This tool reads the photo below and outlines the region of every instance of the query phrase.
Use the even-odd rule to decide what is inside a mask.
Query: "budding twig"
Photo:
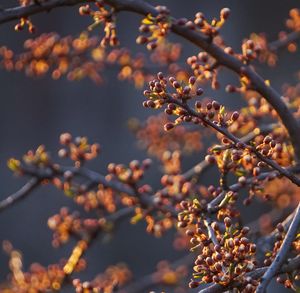
[[[238,288],[242,287],[242,284],[235,282],[235,283],[229,285],[229,286],[225,287],[219,284],[214,284],[210,286],[199,291],[199,293],[221,293],[227,290],[234,288]],[[288,264],[282,266],[280,270],[276,272],[276,275],[283,273],[293,272],[295,270],[299,268],[300,264],[300,256],[297,256],[288,262]],[[261,277],[268,269],[268,267],[260,267],[262,268],[258,268],[253,271],[246,274],[246,277],[250,277],[253,279],[257,279]]]
[[[202,116],[202,115],[191,108],[189,106],[187,103],[183,103],[178,100],[173,98],[170,96],[168,96],[167,101],[168,103],[172,103],[177,105],[186,110],[192,117],[196,117],[198,118],[206,124],[229,139],[234,143],[237,145],[241,146],[242,148],[250,150],[251,152],[257,156],[260,160],[264,162],[271,167],[276,170],[281,174],[288,178],[295,184],[300,187],[300,179],[293,174],[293,173],[286,169],[282,167],[277,163],[275,161],[268,158],[264,156],[259,152],[251,146],[244,143],[238,138],[236,137],[225,128],[221,126],[219,126],[215,124],[211,121]]]

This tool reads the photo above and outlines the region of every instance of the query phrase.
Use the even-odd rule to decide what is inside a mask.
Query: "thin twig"
[[[207,125],[214,129],[218,132],[222,134],[229,139],[234,143],[243,146],[244,149],[248,149],[251,152],[262,161],[286,177],[291,181],[298,186],[300,186],[300,179],[287,169],[282,167],[274,160],[270,159],[263,155],[253,147],[243,142],[238,138],[231,133],[225,128],[214,123],[208,119],[203,117],[200,113],[196,112],[194,109],[190,108],[188,104],[180,102],[179,100],[169,96],[166,101],[169,103],[172,103],[177,105],[184,109],[193,117],[197,117]]]
[[[228,187],[228,190],[231,191],[235,192],[255,182],[262,181],[260,180],[264,180],[267,178],[273,178],[278,176],[278,172],[277,171],[274,171],[270,172],[265,172],[256,177],[253,177],[247,178],[245,184],[242,184],[238,182],[233,184]],[[222,206],[219,205],[223,202],[227,192],[226,191],[222,191],[219,195],[209,202],[208,207],[208,212],[210,213],[214,213],[219,210]]]

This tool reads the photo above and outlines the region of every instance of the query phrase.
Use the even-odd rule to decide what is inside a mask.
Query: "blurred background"
[[[55,158],[58,147],[58,138],[61,133],[67,131],[75,136],[80,135],[87,136],[91,142],[100,142],[102,149],[100,157],[88,165],[95,170],[104,173],[109,162],[127,163],[134,159],[143,159],[148,157],[145,151],[138,149],[133,135],[127,127],[128,118],[135,117],[144,120],[155,113],[142,107],[142,90],[136,90],[133,84],[118,81],[116,70],[112,69],[105,72],[105,83],[100,86],[87,79],[77,82],[70,82],[65,78],[55,81],[49,76],[37,79],[27,77],[22,73],[0,71],[1,100],[0,115],[0,199],[4,199],[23,185],[24,179],[14,177],[6,166],[7,159],[11,157],[20,158],[27,150],[36,148],[40,144],[44,144]],[[47,225],[47,219],[59,211],[61,206],[67,206],[71,209],[78,209],[72,200],[50,186],[39,188],[24,200],[0,214],[0,242],[7,239],[23,253],[25,269],[34,261],[45,265],[56,262],[61,258],[69,255],[73,242],[55,250],[51,245],[52,234]],[[299,0],[272,1],[248,0],[199,0],[173,1],[147,1],[155,5],[167,5],[173,16],[192,18],[196,12],[203,11],[208,17],[219,16],[220,8],[229,7],[232,13],[228,22],[222,31],[225,41],[235,49],[239,49],[242,40],[252,32],[265,32],[270,40],[276,39],[278,32],[284,29],[284,22],[291,8],[299,6]],[[169,232],[163,238],[158,239],[144,232],[145,227],[142,223],[132,226],[125,220],[116,231],[111,240],[101,239],[96,241],[86,255],[88,266],[81,279],[91,279],[110,264],[126,262],[136,278],[141,277],[154,271],[157,263],[160,259],[175,260],[186,253],[172,250],[173,233]],[[44,13],[31,17],[39,33],[57,31],[61,36],[70,35],[77,35],[90,24],[90,18],[78,17],[78,7],[58,8],[48,13]],[[265,79],[271,79],[273,86],[280,91],[282,83],[295,81],[294,74],[299,66],[299,52],[297,58],[283,51],[276,71],[260,64],[259,69]],[[126,46],[134,52],[145,51],[142,47],[136,45],[135,40],[138,35],[138,27],[141,17],[131,13],[123,12],[118,17],[118,33],[122,46]],[[0,26],[0,46],[5,45],[18,52],[22,51],[24,41],[31,36],[25,31],[18,33],[14,32],[15,21]],[[237,95],[229,97],[222,89],[212,95],[231,109],[238,108],[243,102]],[[199,49],[185,41],[172,37],[183,44],[183,63],[187,56],[197,53]],[[0,251],[0,279],[4,280],[8,273],[7,256]],[[154,164],[147,180],[159,188],[160,172]],[[220,79],[222,87],[231,81],[235,84],[236,78],[225,70]],[[187,157],[184,167],[187,169],[202,159],[199,155]],[[258,206],[255,213],[245,214],[249,221],[255,219],[263,211],[263,207]],[[18,1],[2,0],[0,6],[11,7]],[[214,173],[209,173],[203,180],[212,181]],[[212,92],[207,88],[206,95],[211,96]],[[102,33],[97,28],[93,34]],[[276,292],[284,292],[281,286]],[[166,291],[171,293],[173,288]],[[61,292],[68,292],[68,288]]]

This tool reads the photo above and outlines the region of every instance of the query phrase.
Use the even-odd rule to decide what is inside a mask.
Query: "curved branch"
[[[31,191],[35,189],[40,183],[40,179],[36,178],[31,178],[23,187],[16,192],[12,194],[5,199],[0,202],[0,212],[7,208],[11,206],[18,201],[19,201],[29,195]]]
[[[262,95],[272,106],[277,112],[288,132],[294,147],[296,157],[300,157],[300,125],[283,100],[283,97],[270,86],[266,85],[265,80],[253,70],[251,66],[246,65],[233,56],[224,52],[224,50],[217,45],[211,42],[210,38],[200,33],[183,26],[178,25],[175,20],[171,28],[174,33],[188,40],[202,49],[207,52],[217,60],[218,64],[224,66],[240,75],[244,75],[248,77],[256,91]],[[153,15],[157,15],[156,8],[145,2],[140,0],[107,0],[106,2],[112,6],[118,11],[122,10],[135,12],[144,15],[152,14]]]
[[[174,33],[184,38],[207,52],[216,59],[219,65],[224,66],[240,75],[246,76],[251,82],[253,88],[267,100],[277,112],[288,132],[294,147],[296,157],[300,158],[300,125],[291,112],[284,101],[282,96],[273,88],[270,86],[266,85],[265,81],[259,74],[254,71],[252,67],[244,64],[233,56],[224,52],[224,50],[212,42],[210,38],[200,33],[183,26],[176,24],[175,18],[171,28]],[[36,14],[44,11],[48,11],[55,7],[70,6],[91,1],[87,0],[49,0],[41,5],[33,4],[28,6],[6,9],[0,12],[0,24],[6,22],[25,16]],[[116,11],[131,11],[145,16],[149,14],[156,16],[158,13],[155,7],[141,0],[105,0],[108,4],[115,8]]]

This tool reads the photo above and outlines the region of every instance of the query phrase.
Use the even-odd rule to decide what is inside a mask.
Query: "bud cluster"
[[[14,249],[12,245],[8,241],[4,241],[3,246],[4,251],[9,257],[9,266],[11,273],[11,277],[9,281],[4,284],[1,284],[1,291],[6,292],[35,292],[58,291],[61,289],[61,285],[65,276],[63,269],[63,263],[49,265],[45,267],[37,263],[31,264],[27,272],[23,270],[23,257],[20,251]]]
[[[22,17],[19,21],[19,23],[15,25],[15,31],[17,31],[18,32],[23,30],[26,25],[28,28],[29,33],[33,33],[32,34],[36,32],[36,28],[33,24],[30,19],[26,17]]]
[[[83,206],[83,207],[85,211],[98,210],[104,210],[110,213],[111,213],[115,212],[117,208],[116,203],[117,201],[115,192],[110,188],[104,187],[103,185],[99,184],[97,190],[86,190],[88,191],[82,190],[81,193],[79,188],[79,193],[74,197],[74,201],[79,205]]]
[[[6,70],[10,71],[14,70],[19,71],[24,71],[28,76],[37,77],[43,76],[50,72],[53,79],[57,80],[65,76],[71,81],[77,81],[87,77],[97,84],[104,83],[103,72],[107,67],[116,67],[118,70],[118,78],[121,80],[127,80],[133,82],[137,88],[141,88],[145,82],[153,78],[154,75],[144,69],[145,63],[145,58],[141,53],[134,56],[126,48],[114,49],[108,51],[104,48],[97,45],[99,38],[94,36],[90,36],[85,32],[76,37],[67,36],[61,37],[55,33],[43,34],[36,38],[26,40],[24,44],[25,51],[20,54],[16,54],[6,46],[0,47],[0,63]],[[164,53],[164,58],[168,58],[172,53],[166,50]],[[170,68],[175,73],[177,69]]]
[[[26,17],[21,17],[18,23],[18,24],[15,25],[15,31],[19,31],[23,30],[26,25],[28,28],[28,32],[30,33],[34,33],[36,32],[36,28],[31,21],[30,18]],[[33,4],[34,1],[30,0],[19,0],[20,5],[21,7],[25,7],[30,5]],[[43,0],[36,0],[39,1],[45,1]]]
[[[240,60],[246,64],[247,64],[251,61],[257,59],[261,51],[261,46],[260,48],[259,44],[255,43],[253,40],[249,39],[250,40],[244,40],[243,44],[242,45],[242,55],[240,55]]]
[[[47,167],[51,165],[51,160],[49,155],[46,151],[45,146],[41,145],[34,151],[35,150],[30,150],[23,156],[22,161],[12,158],[8,160],[7,164],[10,170],[18,174],[22,174],[24,170],[23,169],[25,166],[30,167],[34,167],[42,169]]]
[[[181,169],[181,152],[179,151],[169,152],[171,151],[165,151],[163,154],[161,159],[163,167],[164,173],[167,175],[165,176],[172,175],[176,175],[180,173]]]
[[[109,180],[118,180],[129,185],[134,186],[141,180],[142,180],[145,172],[150,166],[152,162],[151,159],[146,159],[141,162],[137,161],[139,160],[134,160],[130,162],[128,167],[122,164],[118,164],[110,163],[107,168],[109,174],[105,177]],[[142,185],[141,190],[146,189],[148,188]]]
[[[256,246],[246,237],[249,231],[248,227],[239,229],[234,225],[229,217],[225,217],[224,222],[225,232],[217,222],[210,223],[204,220],[204,223],[198,221],[193,227],[189,226],[185,233],[190,237],[190,241],[193,246],[192,250],[197,250],[198,256],[195,262],[193,278],[188,286],[195,288],[204,283],[217,283],[226,286],[232,282],[237,281],[249,291],[246,292],[253,292],[258,283],[245,275],[254,269],[256,265],[255,255],[256,251]]]
[[[219,83],[217,79],[218,73],[218,65],[216,61],[209,55],[205,52],[201,52],[197,55],[191,56],[187,59],[187,63],[191,68],[194,75],[197,79],[197,82],[202,82],[209,81],[211,84],[212,89],[217,89],[220,87]]]
[[[148,15],[142,20],[142,23],[138,30],[143,34],[137,38],[136,42],[139,44],[147,44],[147,50],[153,50],[157,48],[159,44],[164,42],[164,40],[168,33],[172,24],[169,10],[164,6],[157,6],[156,9],[158,14],[156,16]]]
[[[165,110],[165,114],[179,116],[173,123],[166,123],[163,128],[167,131],[172,129],[177,125],[183,122],[190,122],[194,124],[202,124],[203,126],[216,125],[217,127],[226,128],[235,122],[239,117],[239,112],[233,112],[230,116],[225,112],[225,108],[216,101],[208,102],[205,105],[199,101],[195,102],[194,110],[186,104],[189,100],[203,94],[202,88],[195,88],[196,79],[194,76],[190,76],[188,85],[182,84],[173,77],[169,77],[168,81],[160,71],[155,79],[149,82],[149,90],[145,90],[144,95],[149,99],[143,102],[144,107],[157,109],[166,106]],[[174,93],[170,93],[167,89],[169,84],[174,91]]]
[[[275,52],[271,51],[269,47],[269,43],[265,34],[263,33],[255,34],[257,33],[252,33],[250,36],[250,40],[251,40],[255,43],[255,48],[259,49],[255,52],[259,55],[257,57],[260,62],[265,63],[270,66],[273,67],[277,64],[278,58],[277,54]]]
[[[114,265],[108,267],[104,273],[98,275],[91,281],[86,281],[82,282],[79,278],[74,279],[72,283],[74,287],[76,293],[87,293],[102,292],[111,293],[115,292],[116,288],[121,288],[132,278],[132,274],[125,264],[118,264]]]
[[[293,155],[292,147],[288,144],[282,138],[286,137],[281,135],[280,134],[275,132],[274,135],[268,135],[264,137],[263,136],[257,137],[255,141],[256,143],[256,150],[257,150],[264,156],[278,162],[280,164],[284,166],[288,166],[292,164],[294,156]]]
[[[104,28],[105,35],[100,43],[102,47],[111,46],[115,46],[119,44],[119,41],[117,37],[116,30],[116,21],[113,8],[107,9],[104,4],[104,1],[100,0],[95,0],[95,5],[97,8],[97,10],[92,10],[89,4],[80,7],[79,10],[80,15],[86,16],[91,16],[93,19],[93,23],[88,28],[88,30],[92,30],[96,27],[103,24]]]
[[[93,144],[89,144],[87,138],[85,137],[77,137],[73,139],[72,135],[69,133],[63,133],[60,137],[60,143],[65,147],[61,149],[60,149],[58,153],[59,156],[63,158],[69,158],[74,161],[76,166],[78,167],[82,165],[85,161],[91,160],[98,156],[100,149],[100,148],[99,144],[95,143]]]
[[[230,9],[228,8],[222,8],[220,12],[220,19],[214,18],[210,21],[208,21],[204,14],[201,12],[196,13],[194,21],[188,21],[188,20],[184,18],[178,19],[177,24],[183,26],[184,26],[192,30],[196,30],[201,32],[206,35],[212,38],[218,35],[219,33],[220,28],[224,25],[230,14]]]
[[[75,212],[71,214],[67,208],[61,208],[59,213],[53,216],[48,219],[48,226],[53,232],[53,236],[52,245],[55,247],[59,247],[59,246],[68,242],[72,234],[79,234],[79,230],[80,232],[82,228],[82,221],[79,217],[79,214]]]
[[[291,9],[289,13],[290,17],[286,22],[286,26],[290,29],[296,31],[300,31],[300,10],[296,8],[292,9]]]

